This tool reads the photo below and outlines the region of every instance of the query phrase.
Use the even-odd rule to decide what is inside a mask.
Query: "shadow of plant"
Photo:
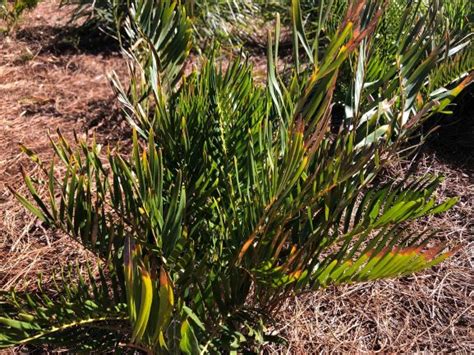
[[[131,139],[131,132],[128,124],[124,118],[115,97],[111,96],[110,98],[89,101],[85,110],[79,114],[68,115],[67,118],[84,122],[84,126],[86,130],[93,131],[97,133],[107,141],[112,142],[126,141]]]
[[[57,56],[74,54],[79,53],[86,53],[96,55],[100,54],[105,56],[119,53],[120,49],[118,42],[99,29],[97,25],[89,24],[91,25],[58,27],[52,26],[38,26],[28,27],[18,30],[15,35],[16,39],[25,42],[30,45],[39,49],[39,54],[51,54]]]
[[[455,104],[451,106],[452,114],[448,116],[444,115],[437,117],[429,124],[429,128],[437,128],[429,137],[427,143],[427,148],[435,152],[439,158],[453,166],[474,174],[474,107],[472,104],[474,101],[474,85],[472,85],[456,99]]]

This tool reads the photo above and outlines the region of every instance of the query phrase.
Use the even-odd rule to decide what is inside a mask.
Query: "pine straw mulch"
[[[21,166],[32,175],[38,173],[19,150],[18,143],[22,143],[35,150],[46,160],[52,155],[46,132],[59,128],[69,138],[74,130],[85,136],[95,135],[103,144],[123,136],[128,130],[120,117],[106,74],[115,69],[123,78],[127,75],[125,63],[111,41],[100,35],[80,31],[66,23],[71,9],[58,9],[55,0],[45,0],[31,13],[26,16],[14,34],[0,38],[0,289],[35,289],[36,274],[42,272],[46,278],[67,262],[83,263],[94,259],[83,248],[66,236],[46,230],[21,208],[8,190],[7,186],[24,191],[20,170]],[[265,348],[264,353],[286,353],[299,354],[323,351],[334,352],[374,352],[453,351],[470,354],[474,351],[473,316],[473,261],[474,159],[472,149],[449,152],[456,140],[456,136],[441,149],[436,141],[419,155],[415,162],[396,162],[388,171],[387,178],[401,178],[406,168],[414,168],[417,174],[434,173],[447,176],[439,192],[440,197],[461,196],[461,201],[447,214],[433,217],[409,228],[439,228],[438,239],[462,247],[454,257],[429,271],[400,279],[332,288],[288,300],[279,314],[277,324],[273,330],[287,339],[289,344]]]

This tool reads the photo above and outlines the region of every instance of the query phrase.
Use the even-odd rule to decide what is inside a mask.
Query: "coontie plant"
[[[450,53],[444,46],[419,51],[419,45],[429,34],[423,27],[409,22],[400,36],[398,64],[376,84],[367,82],[366,70],[378,41],[374,34],[380,26],[386,4],[377,0],[352,1],[326,49],[301,66],[287,82],[279,76],[274,64],[278,57],[279,29],[269,37],[267,86],[254,84],[251,67],[244,61],[233,61],[225,69],[216,65],[211,55],[198,71],[184,76],[183,67],[190,44],[190,24],[178,5],[170,1],[138,0],[132,3],[126,29],[132,44],[129,54],[134,70],[130,84],[125,89],[115,75],[112,80],[133,132],[131,153],[123,155],[112,149],[77,139],[72,145],[61,135],[52,142],[56,158],[47,166],[33,151],[22,148],[44,172],[45,183],[24,175],[31,199],[15,193],[21,203],[46,226],[64,231],[97,256],[98,272],[84,277],[73,264],[56,273],[54,289],[39,288],[35,293],[8,292],[2,295],[0,347],[26,343],[64,347],[72,350],[102,351],[132,348],[155,353],[212,353],[256,351],[262,343],[279,340],[266,330],[274,314],[287,297],[337,284],[367,281],[413,273],[443,261],[453,253],[430,239],[436,231],[410,231],[405,225],[415,219],[445,211],[457,201],[453,198],[439,203],[435,192],[441,178],[432,176],[381,185],[374,180],[386,162],[393,158],[425,118],[443,109],[469,81],[470,77],[438,97],[423,94],[438,61]],[[347,115],[336,124],[332,111],[343,65],[355,64],[348,81],[352,92],[346,103]],[[308,36],[298,18],[299,2],[293,1],[295,53]],[[431,11],[417,21],[428,25],[435,14]],[[54,174],[58,163],[63,167],[63,177]]]
[[[403,73],[425,60],[425,65],[419,70],[430,71],[429,78],[425,83],[419,82],[417,90],[413,90],[418,96],[411,96],[408,102],[416,99],[423,103],[434,99],[441,100],[452,93],[452,89],[458,86],[474,69],[474,52],[472,48],[472,31],[470,27],[470,2],[466,0],[442,1],[419,1],[391,0],[385,2],[384,11],[373,34],[377,41],[361,43],[360,50],[364,53],[360,61],[348,61],[341,67],[340,76],[342,83],[336,89],[336,110],[344,112],[338,116],[349,118],[352,114],[350,100],[357,99],[359,105],[370,105],[381,98],[380,90],[396,90],[400,87],[394,79],[399,72]],[[305,35],[294,38],[301,44],[294,48],[307,55],[302,57],[295,53],[302,64],[300,70],[304,69],[304,63],[313,63],[318,56],[323,55],[327,46],[351,2],[336,0],[327,1],[313,0],[304,0],[301,7],[292,7],[293,26]],[[344,84],[357,71],[365,87],[354,93],[354,86]],[[450,113],[447,109],[439,112]],[[307,70],[312,70],[310,65]]]
[[[186,10],[194,34],[199,44],[196,48],[202,47],[216,40],[229,45],[236,45],[242,42],[242,37],[249,37],[255,29],[257,24],[262,25],[264,20],[260,1],[238,0],[231,1],[223,0],[194,0],[177,2],[182,5],[181,14]],[[121,42],[128,40],[121,31],[123,25],[127,18],[130,7],[130,1],[120,0],[62,0],[60,5],[65,6],[72,5],[76,7],[72,20],[85,19],[85,23],[98,25],[104,31]]]

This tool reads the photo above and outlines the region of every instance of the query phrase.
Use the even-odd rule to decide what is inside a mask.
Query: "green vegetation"
[[[7,26],[7,31],[11,30],[12,27],[16,24],[20,17],[25,11],[33,9],[38,4],[38,0],[16,0],[12,1],[4,0],[0,0],[0,18],[6,22]]]
[[[371,46],[364,44],[364,50],[370,53],[370,58],[365,59],[363,71],[366,88],[367,99],[371,100],[371,96],[387,83],[392,81],[399,67],[413,65],[410,61],[415,53],[426,58],[430,55],[438,57],[436,61],[431,63],[437,67],[431,71],[429,83],[418,94],[425,96],[435,95],[448,90],[461,81],[474,69],[474,53],[472,45],[472,31],[469,19],[471,15],[471,5],[469,0],[460,0],[439,2],[435,1],[420,1],[392,0],[385,5],[379,24],[372,34],[375,38]],[[348,1],[333,0],[331,1],[304,1],[301,11],[294,15],[300,19],[299,28],[305,28],[306,38],[299,38],[303,53],[309,53],[304,63],[312,61],[311,57],[323,54],[327,44],[332,38],[348,7]],[[353,89],[341,80],[336,93],[339,102],[347,107],[347,102],[354,94]],[[350,76],[357,70],[355,62],[347,62],[341,73],[342,77]],[[407,34],[405,43],[401,43],[403,33]],[[437,51],[443,51],[446,53],[442,58]],[[429,18],[430,23],[425,22],[425,18]],[[415,40],[419,47],[413,46]],[[407,31],[413,31],[410,35]]]
[[[216,41],[234,46],[242,41],[239,37],[250,36],[251,31],[256,29],[250,24],[264,24],[264,13],[261,8],[258,1],[238,0],[231,1],[225,0],[195,0],[179,2],[183,7],[181,11],[187,14],[197,41],[196,49]],[[61,5],[77,5],[77,11],[73,14],[73,19],[85,18],[88,24],[95,23],[102,29],[120,41],[125,40],[122,29],[127,19],[131,2],[123,0],[63,0]]]
[[[454,252],[430,241],[435,231],[411,231],[405,227],[409,221],[446,211],[457,201],[455,197],[440,203],[435,191],[442,178],[432,176],[381,185],[376,179],[385,164],[406,148],[407,142],[428,117],[447,110],[451,102],[473,78],[462,63],[473,59],[463,51],[470,46],[469,36],[443,36],[452,24],[441,21],[446,7],[425,6],[423,1],[408,2],[389,38],[384,35],[392,1],[368,0],[355,2],[334,19],[331,5],[319,7],[317,21],[304,21],[302,8],[297,0],[292,0],[291,11],[294,68],[288,78],[280,75],[275,65],[279,56],[280,21],[269,36],[267,84],[254,84],[251,65],[241,60],[232,61],[225,70],[217,65],[212,52],[198,71],[185,76],[183,68],[192,44],[193,23],[184,7],[173,1],[136,0],[130,4],[124,31],[130,44],[128,52],[134,71],[126,88],[115,75],[111,78],[133,132],[133,146],[129,155],[77,139],[72,145],[61,136],[52,142],[55,159],[48,165],[26,147],[22,148],[44,173],[43,181],[24,175],[31,198],[15,193],[20,202],[46,226],[66,232],[97,256],[100,271],[86,275],[73,263],[56,273],[54,290],[40,286],[34,294],[14,292],[2,295],[0,347],[26,343],[64,347],[74,351],[103,351],[129,347],[157,353],[256,352],[264,342],[283,341],[266,330],[274,314],[287,297],[333,285],[406,275],[442,262]],[[342,103],[345,113],[337,115],[332,108]],[[58,167],[65,173],[59,177],[56,173]]]

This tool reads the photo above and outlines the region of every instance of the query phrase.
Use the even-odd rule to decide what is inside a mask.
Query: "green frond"
[[[469,40],[467,43],[467,50],[463,50],[458,54],[453,56],[447,60],[441,60],[436,69],[431,74],[429,79],[430,81],[428,91],[433,95],[434,92],[444,89],[448,89],[453,83],[457,83],[463,80],[467,76],[474,71],[474,47]]]
[[[70,265],[54,276],[55,288],[33,293],[11,291],[0,295],[0,303],[2,331],[0,335],[0,348],[23,344],[50,345],[60,347],[66,347],[72,351],[103,350],[110,350],[117,346],[123,335],[123,331],[128,332],[128,318],[125,312],[126,305],[122,299],[113,297],[121,290],[112,290],[104,276],[98,282],[89,271],[88,275],[84,278],[78,266]],[[40,290],[46,286],[40,284]],[[103,276],[103,270],[99,271]]]
[[[191,24],[189,19],[186,15],[185,9],[177,2],[173,0],[167,0],[156,2],[149,0],[138,0],[130,3],[130,14],[126,22],[125,29],[130,48],[130,54],[136,57],[139,62],[144,63],[144,67],[153,71],[154,75],[146,73],[151,87],[155,92],[159,90],[158,86],[167,85],[171,88],[180,78],[180,74],[185,60],[191,48]]]

